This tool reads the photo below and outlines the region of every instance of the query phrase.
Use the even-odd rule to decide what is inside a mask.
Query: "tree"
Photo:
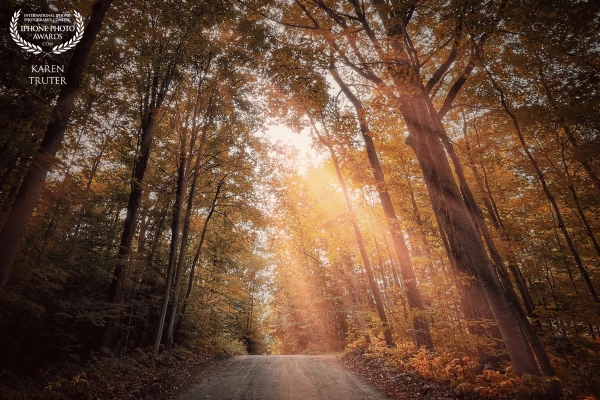
[[[326,146],[330,154],[331,159],[334,165],[337,177],[343,193],[346,206],[350,214],[350,219],[356,239],[356,241],[367,276],[370,288],[376,304],[378,314],[381,321],[384,332],[385,342],[388,347],[393,347],[394,345],[383,303],[380,291],[376,282],[369,258],[366,251],[363,237],[357,222],[353,206],[349,196],[347,187],[338,161],[331,143],[320,134],[312,120],[311,123],[316,136],[321,143]],[[428,346],[432,346],[431,341]],[[423,344],[427,345],[427,341]]]
[[[406,124],[408,135],[406,142],[413,150],[420,164],[434,210],[448,238],[452,257],[460,270],[478,278],[516,369],[520,372],[539,374],[538,366],[521,327],[528,323],[507,299],[467,207],[462,198],[440,139],[446,134],[441,118],[460,90],[473,67],[470,62],[448,91],[440,113],[435,109],[432,97],[420,77],[421,62],[407,26],[411,21],[422,16],[414,13],[418,6],[411,4],[396,4],[391,6],[375,0],[369,4],[371,15],[356,2],[327,5],[323,3],[307,4],[299,1],[290,7],[283,7],[286,11],[281,23],[292,29],[301,29],[316,39],[325,42],[340,61],[357,75],[372,83],[385,96],[391,107],[401,113]],[[488,14],[486,21],[493,27],[501,16],[504,8],[501,4],[498,9],[485,10]],[[451,52],[448,62],[440,65],[430,87],[447,71],[454,58]],[[457,26],[461,26],[468,11],[459,8]],[[467,304],[481,303],[481,299],[470,298]],[[377,26],[383,27],[384,31],[378,37]],[[373,51],[364,50],[367,42]],[[356,30],[363,33],[360,37],[355,34]],[[483,12],[478,9],[472,13]]]
[[[143,181],[147,167],[154,136],[162,110],[163,105],[177,76],[177,68],[182,57],[181,48],[185,34],[178,40],[169,37],[165,30],[165,26],[159,27],[155,19],[150,18],[144,22],[149,27],[155,28],[156,36],[151,38],[140,51],[141,55],[148,64],[144,67],[148,69],[140,85],[143,89],[140,107],[141,115],[139,151],[134,163],[131,181],[131,189],[127,205],[127,212],[122,231],[119,249],[119,261],[114,271],[107,298],[109,303],[119,303],[130,251],[143,190]],[[113,318],[107,325],[104,337],[104,346],[110,346]],[[161,39],[166,39],[170,46],[162,46]],[[147,10],[143,6],[139,13],[144,16]],[[156,53],[156,49],[163,49],[163,53]],[[171,54],[170,58],[165,54]]]
[[[62,86],[51,115],[50,120],[36,156],[36,160],[24,178],[16,198],[0,232],[0,252],[5,255],[0,262],[0,290],[6,286],[12,266],[26,232],[28,224],[40,195],[47,174],[51,168],[56,154],[62,142],[76,96],[79,90],[84,71],[86,61],[96,38],[101,28],[105,16],[113,0],[97,0],[92,7],[90,17],[81,40],[73,52],[65,74],[66,85]]]

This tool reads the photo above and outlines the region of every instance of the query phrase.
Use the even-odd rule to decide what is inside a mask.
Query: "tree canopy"
[[[85,33],[75,49],[58,55],[26,53],[5,33],[0,50],[0,351],[0,387],[15,387],[14,381],[60,365],[89,363],[103,355],[158,354],[180,348],[263,354],[311,354],[360,349],[393,361],[395,366],[450,382],[463,392],[477,392],[485,398],[582,398],[599,394],[600,286],[600,140],[598,132],[600,66],[599,3],[573,0],[530,1],[244,0],[147,2],[142,0],[48,1],[9,1],[0,5],[0,19],[6,28],[18,9],[26,13],[77,11],[84,15]],[[303,161],[299,150],[265,134],[273,124],[311,138],[311,159]],[[33,85],[31,65],[65,65],[66,85]]]

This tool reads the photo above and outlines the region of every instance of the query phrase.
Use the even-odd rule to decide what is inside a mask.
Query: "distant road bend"
[[[178,400],[195,400],[200,399],[223,400],[299,400],[315,399],[332,400],[380,400],[389,399],[384,394],[341,365],[334,356],[283,355],[285,356],[241,356],[224,361],[212,374],[193,385],[181,396]]]

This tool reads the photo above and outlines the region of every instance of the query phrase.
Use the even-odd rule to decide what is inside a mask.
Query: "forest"
[[[357,364],[380,363],[388,369],[450,387],[457,399],[599,399],[600,395],[600,2],[585,0],[5,0],[0,7],[0,398],[127,398],[98,385],[130,368],[178,368],[200,353],[207,357],[243,354],[345,354]],[[64,24],[75,26],[52,51],[20,28],[31,13],[70,13]],[[269,135],[274,126],[311,139],[308,160],[299,149]]]

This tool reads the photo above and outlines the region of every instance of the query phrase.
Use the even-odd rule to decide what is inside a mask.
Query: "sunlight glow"
[[[311,139],[308,132],[305,130],[299,133],[293,131],[284,125],[272,125],[264,132],[273,143],[279,140],[286,144],[296,147],[301,153],[307,152],[316,154],[311,147],[312,140]]]
[[[273,124],[262,132],[262,136],[267,138],[271,143],[276,144],[277,143],[292,147],[298,150],[298,162],[299,166],[302,170],[306,170],[307,167],[316,165],[324,159],[323,155],[316,151],[312,145],[312,139],[308,130],[306,129],[299,133],[293,131],[285,125],[279,124]]]

